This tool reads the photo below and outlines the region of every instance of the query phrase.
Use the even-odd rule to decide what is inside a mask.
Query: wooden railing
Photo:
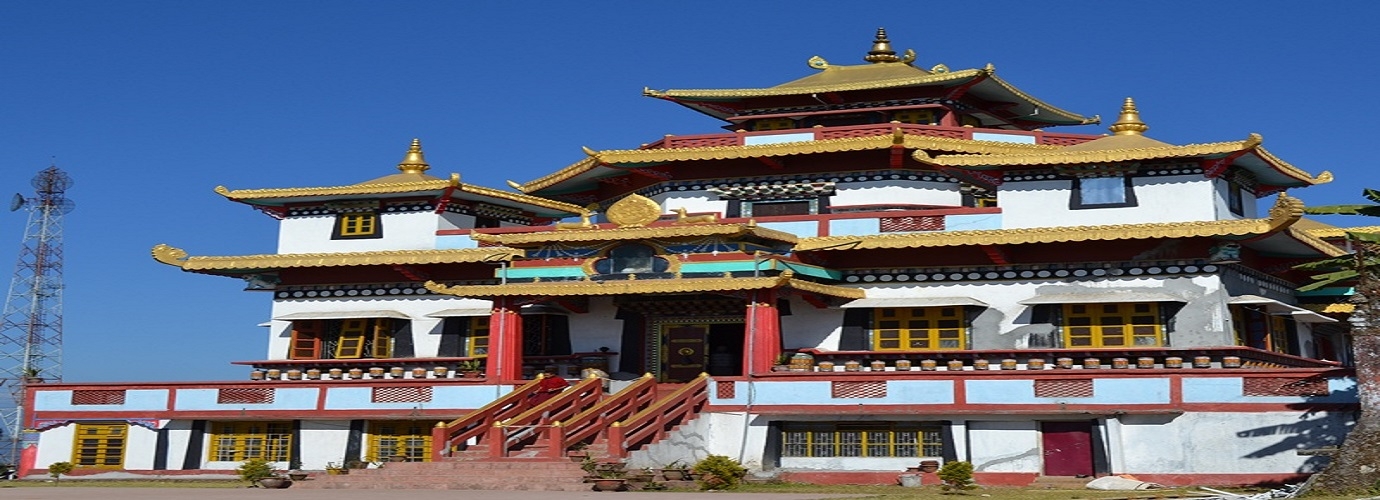
[[[610,397],[568,419],[553,425],[548,434],[548,455],[553,458],[563,457],[567,449],[577,443],[584,442],[611,427],[614,423],[627,418],[647,408],[655,402],[657,393],[657,382],[650,372],[637,381]]]
[[[614,422],[608,429],[608,451],[611,456],[623,458],[635,449],[663,438],[674,426],[692,419],[708,402],[708,374],[701,374],[700,376],[669,395],[621,422]]]
[[[779,130],[770,131],[683,135],[670,135],[641,147],[640,149],[657,149],[726,146],[742,146],[746,137],[786,134],[813,134],[813,140],[890,135],[896,127],[902,129],[905,134],[912,135],[972,140],[974,133],[1000,134],[1033,137],[1036,144],[1067,146],[1099,138],[1095,135],[1081,134],[1051,133],[1040,131],[1026,131],[893,123],[874,124]]]
[[[438,461],[445,456],[449,456],[454,448],[473,438],[483,435],[495,424],[520,413],[526,408],[525,402],[530,395],[536,392],[543,375],[484,406],[466,415],[447,424],[438,424],[433,430],[433,445],[432,460]]]
[[[549,435],[553,426],[549,423],[569,418],[598,402],[603,395],[602,378],[592,377],[583,380],[546,401],[532,407],[512,418],[491,425],[487,439],[491,458],[505,458],[510,451],[521,447],[523,442],[549,441]]]

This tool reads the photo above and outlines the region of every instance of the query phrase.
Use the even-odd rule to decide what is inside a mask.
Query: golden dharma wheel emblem
[[[691,355],[695,353],[695,350],[691,348],[682,348],[678,350],[678,354],[682,355],[683,356],[687,356]]]
[[[655,201],[637,194],[630,194],[609,207],[606,212],[607,219],[621,227],[642,227],[661,218],[661,206]]]

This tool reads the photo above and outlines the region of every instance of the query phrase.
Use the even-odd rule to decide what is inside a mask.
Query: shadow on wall
[[[1356,384],[1344,391],[1334,391],[1327,395],[1311,396],[1303,403],[1288,406],[1292,409],[1304,410],[1296,423],[1262,427],[1236,432],[1238,438],[1252,438],[1264,436],[1280,436],[1279,440],[1273,444],[1246,454],[1242,458],[1256,459],[1284,453],[1295,453],[1305,450],[1339,446],[1355,424],[1355,414],[1339,410],[1338,401],[1356,401],[1358,397]],[[1330,459],[1328,455],[1312,455],[1297,470],[1301,473],[1313,473],[1321,471]]]

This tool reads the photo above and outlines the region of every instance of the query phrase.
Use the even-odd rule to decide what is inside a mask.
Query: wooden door
[[[663,330],[664,334],[662,356],[662,382],[687,382],[694,379],[707,369],[706,341],[710,326],[702,324],[667,325]]]
[[[1090,476],[1094,474],[1092,446],[1092,421],[1048,421],[1040,423],[1042,439],[1044,474],[1048,476]]]

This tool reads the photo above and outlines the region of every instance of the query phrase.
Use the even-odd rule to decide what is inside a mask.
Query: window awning
[[[1303,308],[1287,304],[1277,300],[1255,295],[1243,295],[1229,298],[1228,304],[1247,305],[1263,305],[1266,312],[1271,315],[1292,316],[1296,321],[1306,323],[1324,323],[1337,322],[1338,320]]]
[[[1117,303],[1156,302],[1174,302],[1187,303],[1184,299],[1168,294],[1148,291],[1107,289],[1077,293],[1042,294],[1018,302],[1024,305],[1055,304]]]
[[[917,307],[966,306],[988,307],[988,303],[969,297],[878,297],[858,299],[848,302],[839,307],[846,308],[894,308]]]
[[[437,318],[460,317],[491,316],[492,308],[454,308],[452,309],[447,309],[428,314],[425,317]]]
[[[403,319],[411,319],[411,317],[399,311],[387,310],[364,310],[360,311],[338,311],[304,312],[292,313],[272,318],[276,320],[290,321],[297,320],[330,319],[386,318]]]

